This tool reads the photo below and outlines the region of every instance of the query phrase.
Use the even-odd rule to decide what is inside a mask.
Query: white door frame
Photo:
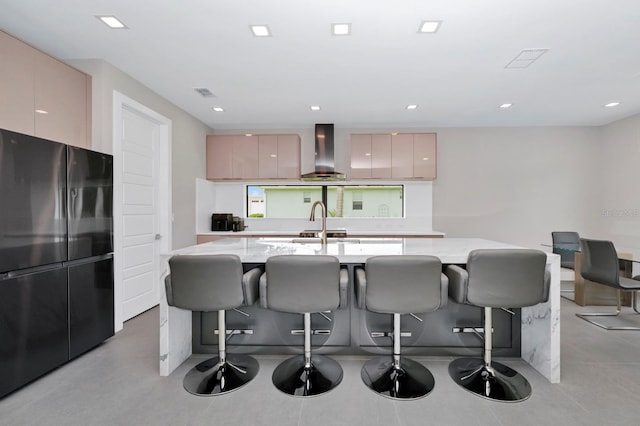
[[[113,95],[113,127],[114,187],[113,191],[114,197],[113,207],[114,225],[114,324],[116,333],[123,328],[123,300],[124,296],[123,281],[123,263],[122,256],[123,250],[122,195],[123,191],[122,160],[122,146],[123,122],[122,113],[124,109],[143,116],[160,126],[159,141],[159,152],[157,168],[158,201],[156,206],[159,228],[156,232],[162,236],[159,242],[159,253],[166,253],[170,251],[172,246],[172,241],[171,167],[172,121],[158,113],[119,92],[114,90]],[[158,258],[157,269],[154,273],[154,278],[160,287],[160,275],[159,266],[161,262]],[[158,296],[165,294],[161,291],[157,291]]]

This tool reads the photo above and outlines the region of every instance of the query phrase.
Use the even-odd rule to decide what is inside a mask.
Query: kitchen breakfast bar
[[[380,255],[434,255],[445,265],[452,264],[465,265],[470,250],[513,248],[519,247],[489,240],[465,238],[335,238],[324,245],[313,239],[289,238],[227,238],[220,240],[188,247],[161,256],[161,280],[169,273],[168,260],[173,255],[194,255],[233,254],[239,256],[245,268],[262,267],[269,257],[277,255],[310,255],[325,254],[337,257],[350,276],[348,306],[329,313],[313,315],[312,328],[316,330],[312,343],[316,352],[338,355],[362,354],[374,356],[390,352],[391,317],[360,310],[355,302],[353,282],[353,266],[364,264],[369,257]],[[494,310],[494,354],[498,357],[521,357],[553,384],[560,382],[560,256],[548,253],[546,267],[551,274],[550,296],[547,302],[519,309]],[[473,329],[482,326],[482,309],[450,301],[445,309],[425,314],[407,315],[402,325],[403,351],[414,356],[479,356],[482,352],[482,341]],[[227,330],[235,330],[228,338],[228,352],[263,354],[290,354],[299,352],[301,316],[271,311],[256,305],[241,308],[239,312],[229,312]],[[217,338],[214,334],[217,325],[215,313],[193,312],[167,306],[163,283],[160,304],[160,376],[168,376],[193,353],[215,353]]]

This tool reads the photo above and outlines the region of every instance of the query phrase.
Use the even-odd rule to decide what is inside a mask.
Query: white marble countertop
[[[364,230],[356,229],[349,230],[342,228],[336,228],[330,230],[345,230],[348,235],[366,235],[383,236],[387,235],[394,236],[445,236],[445,233],[437,231],[399,230],[391,231],[387,230],[363,229]],[[264,236],[277,235],[288,235],[297,236],[302,230],[256,230],[246,229],[248,230],[238,232],[228,231],[216,231],[198,232],[197,235],[227,236],[236,238],[245,235],[253,236],[254,235]]]
[[[174,251],[167,255],[194,254],[237,254],[244,263],[264,263],[270,256],[286,254],[305,255],[327,254],[336,256],[343,263],[364,263],[368,257],[378,255],[409,255],[424,254],[437,256],[444,263],[466,263],[469,252],[474,249],[521,248],[513,245],[482,239],[458,238],[357,238],[331,239],[327,245],[311,242],[315,239],[287,238],[230,238],[197,245]]]

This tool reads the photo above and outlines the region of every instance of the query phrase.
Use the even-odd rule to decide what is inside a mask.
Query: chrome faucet
[[[327,212],[325,204],[321,201],[315,201],[312,206],[311,211],[310,217],[310,221],[315,221],[315,214],[316,206],[319,205],[321,206],[322,216],[322,229],[320,235],[321,243],[325,245],[327,244],[327,233],[326,224]]]

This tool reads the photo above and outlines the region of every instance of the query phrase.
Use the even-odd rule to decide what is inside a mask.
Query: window
[[[250,185],[246,187],[247,203],[247,216],[254,218],[286,218],[290,219],[301,218],[308,219],[310,214],[310,205],[316,201],[324,201],[327,208],[327,216],[338,218],[381,218],[385,217],[400,218],[404,216],[403,185],[324,185]]]

